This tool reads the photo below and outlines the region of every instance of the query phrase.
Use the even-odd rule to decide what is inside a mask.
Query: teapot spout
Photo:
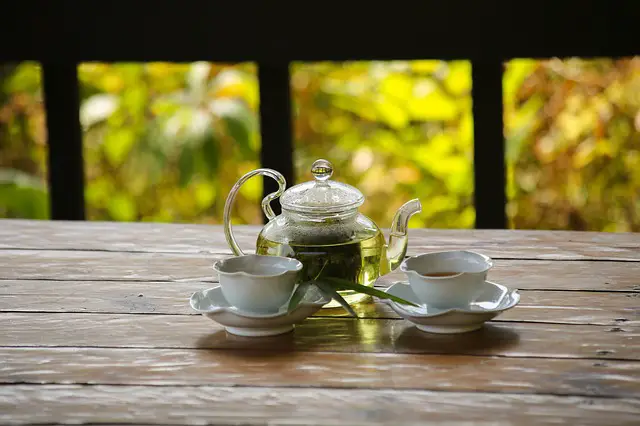
[[[388,269],[386,272],[394,271],[403,261],[407,251],[408,243],[408,223],[410,218],[415,214],[421,212],[422,208],[419,199],[413,199],[401,206],[395,214],[391,227],[388,245],[386,251],[386,256]]]

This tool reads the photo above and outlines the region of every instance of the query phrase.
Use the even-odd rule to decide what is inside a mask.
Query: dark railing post
[[[476,213],[476,220],[475,227],[479,229],[503,229],[507,227],[506,212],[506,190],[505,157],[503,122],[503,107],[502,88],[503,64],[501,59],[491,59],[472,61],[472,93],[474,128],[474,179],[475,183],[474,198]]]
[[[260,105],[261,151],[261,166],[274,169],[282,173],[287,181],[287,186],[294,185],[293,144],[291,120],[291,108],[289,63],[285,62],[276,64],[259,62],[258,67]],[[277,190],[277,184],[271,178],[264,178],[263,194],[266,195]],[[273,208],[277,215],[280,211],[279,206],[274,203]]]
[[[85,220],[84,192],[84,176],[82,142],[82,133],[79,118],[79,97],[77,63],[43,63],[43,85],[46,116],[48,151],[48,168],[50,208],[51,218],[55,220]]]

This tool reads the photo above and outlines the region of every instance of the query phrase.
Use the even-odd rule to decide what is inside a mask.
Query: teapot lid
[[[329,180],[333,173],[333,169],[332,165],[328,160],[320,159],[313,163],[311,170],[315,180],[306,182],[293,186],[284,192],[280,199],[281,204],[284,209],[305,213],[335,213],[359,207],[364,201],[364,196],[360,191],[351,185]]]

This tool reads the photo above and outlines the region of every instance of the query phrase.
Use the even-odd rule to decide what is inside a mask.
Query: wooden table
[[[478,331],[456,336],[423,334],[379,302],[357,306],[358,320],[344,316],[343,310],[323,310],[287,335],[264,338],[241,338],[226,334],[219,325],[191,311],[187,300],[195,289],[215,286],[211,266],[216,259],[231,255],[219,226],[0,220],[0,424],[68,423],[199,424],[290,424],[357,425],[462,422],[485,424],[554,424],[563,420],[572,425],[640,425],[640,235],[568,232],[411,230],[410,254],[443,249],[471,248],[496,258],[490,279],[522,290],[521,304]],[[253,245],[258,227],[234,227],[244,248]],[[396,271],[378,282],[381,287],[403,276]]]

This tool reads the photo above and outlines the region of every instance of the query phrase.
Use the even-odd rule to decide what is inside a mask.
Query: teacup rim
[[[217,260],[212,266],[213,269],[220,274],[227,276],[244,276],[258,278],[268,278],[282,276],[292,272],[297,273],[301,271],[304,265],[297,259],[288,257],[267,255],[249,254],[244,254],[246,255],[234,256],[223,259]],[[272,273],[258,274],[247,272],[242,270],[231,272],[221,270],[220,267],[227,262],[232,262],[235,260],[240,261],[240,259],[251,259],[254,258],[274,260],[274,263],[285,263],[294,265],[294,269],[285,269],[279,272]]]
[[[493,259],[490,257],[481,253],[471,250],[442,250],[438,251],[423,253],[413,256],[408,257],[404,259],[400,266],[400,270],[405,273],[408,274],[412,273],[426,279],[433,280],[445,280],[455,278],[465,274],[482,274],[490,270],[494,265]],[[449,253],[462,253],[480,257],[486,264],[485,268],[479,271],[471,272],[460,272],[454,275],[439,277],[425,277],[412,268],[408,267],[408,262],[417,259],[436,256]]]

